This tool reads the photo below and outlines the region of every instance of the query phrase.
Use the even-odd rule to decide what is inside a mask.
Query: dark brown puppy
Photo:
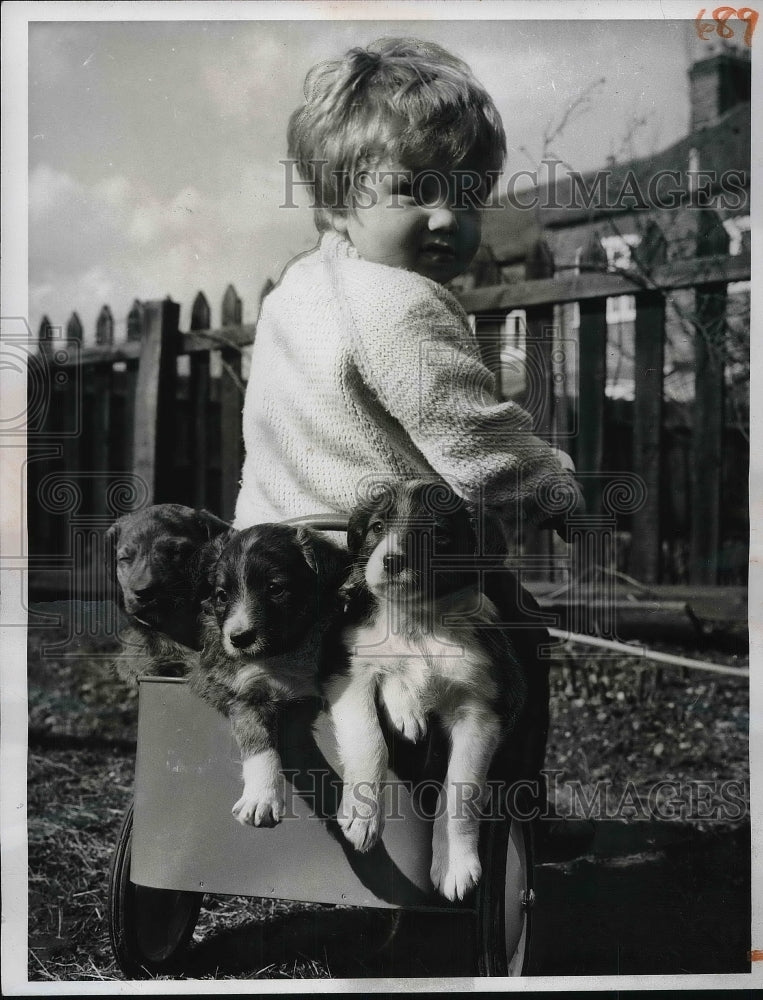
[[[218,546],[219,556],[211,571],[211,595],[202,603],[203,649],[191,676],[191,685],[198,695],[229,717],[242,757],[244,791],[232,810],[239,823],[273,827],[283,815],[281,763],[276,744],[279,713],[288,702],[320,696],[322,676],[342,658],[337,636],[344,603],[339,590],[349,567],[349,555],[319,533],[303,528],[280,524],[263,524],[244,530]]]
[[[349,673],[329,678],[325,687],[344,767],[344,795],[338,822],[348,840],[361,851],[369,850],[382,831],[381,787],[387,771],[388,752],[376,711],[377,697],[397,731],[415,742],[425,734],[430,717],[436,716],[449,736],[450,748],[446,786],[447,809],[435,819],[431,878],[436,888],[449,899],[462,898],[476,886],[481,874],[478,852],[478,818],[471,807],[484,801],[488,769],[497,750],[513,728],[524,701],[526,683],[495,606],[482,591],[475,554],[476,541],[466,504],[444,482],[385,483],[376,496],[356,509],[350,519],[347,543],[357,559],[347,584],[349,601],[342,638],[349,652]]]
[[[207,582],[209,563],[216,555],[212,540],[232,533],[230,525],[205,510],[197,510],[177,504],[160,504],[123,516],[106,533],[119,587],[120,602],[132,624],[121,636],[125,655],[118,660],[117,670],[124,679],[134,679],[141,674],[177,675],[187,672],[187,661],[192,652],[200,648],[199,610]]]

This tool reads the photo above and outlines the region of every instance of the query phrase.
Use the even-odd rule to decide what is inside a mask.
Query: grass
[[[59,750],[48,748],[43,752],[30,747],[28,766],[29,788],[29,913],[30,978],[50,980],[67,979],[119,979],[104,930],[106,923],[106,902],[104,888],[116,832],[132,792],[133,766],[124,751],[101,749]]]
[[[714,784],[704,814],[691,817],[695,827],[708,829],[715,825],[711,814],[719,808],[724,817],[721,781],[737,781],[749,792],[749,712],[747,679],[674,669],[659,669],[640,660],[621,657],[613,667],[611,659],[606,665],[594,658],[560,656],[552,672],[551,713],[552,723],[547,750],[547,766],[559,769],[558,784],[573,780],[589,787],[600,781],[610,781],[615,790],[631,785],[644,799],[655,785],[664,780],[682,783],[684,796],[691,794],[691,782],[704,781]],[[747,667],[747,657],[697,648],[670,651],[735,667]]]
[[[121,820],[132,796],[136,706],[135,693],[116,677],[110,662],[116,643],[92,626],[86,639],[69,634],[71,621],[65,614],[60,628],[29,630],[29,978],[38,981],[81,980],[122,980],[109,945],[107,919],[108,871]],[[602,665],[600,660],[560,658],[552,670],[552,723],[547,756],[548,765],[587,785],[605,778],[620,786],[630,780],[644,795],[651,783],[663,778],[747,780],[747,685],[743,680],[665,670],[661,674],[635,659]],[[468,974],[474,946],[474,926],[469,917],[461,914],[405,914],[406,932],[394,937],[395,913],[240,897],[207,897],[196,929],[188,976],[205,979],[257,979],[386,976],[448,976]],[[684,649],[683,653],[743,665],[741,657]],[[101,613],[94,607],[87,612],[96,618]]]

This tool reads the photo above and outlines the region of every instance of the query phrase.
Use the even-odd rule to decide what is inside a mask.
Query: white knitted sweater
[[[483,364],[465,312],[450,292],[431,280],[408,271],[361,260],[348,241],[334,232],[324,234],[317,248],[294,259],[264,301],[258,322],[243,413],[243,433],[246,453],[234,524],[240,529],[256,523],[324,512],[349,512],[371,478],[439,475],[470,503],[484,504],[503,520],[514,521],[518,508],[530,521],[539,518],[535,494],[542,478],[561,470],[552,448],[531,433],[531,417],[513,402],[496,401],[493,376]]]

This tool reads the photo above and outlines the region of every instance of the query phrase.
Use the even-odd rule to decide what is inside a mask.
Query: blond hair
[[[350,191],[358,174],[384,159],[397,161],[411,171],[424,168],[471,171],[477,175],[479,192],[488,195],[506,157],[506,140],[501,118],[490,96],[475,78],[467,64],[435,43],[408,38],[389,38],[349,50],[342,59],[322,63],[310,69],[305,81],[305,104],[295,110],[288,125],[289,156],[295,160],[299,174],[312,187],[317,229],[330,229],[332,213],[351,211]]]

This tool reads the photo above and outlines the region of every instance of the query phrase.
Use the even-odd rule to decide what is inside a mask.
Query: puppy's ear
[[[350,562],[349,554],[330,541],[318,532],[313,532],[299,526],[296,530],[296,539],[303,553],[308,566],[315,572],[321,582],[327,585],[337,585],[343,581],[349,568]]]
[[[364,540],[372,511],[368,505],[360,504],[352,512],[348,521],[347,538],[348,551],[354,555],[358,554]]]
[[[104,535],[106,550],[115,550],[118,541],[120,530],[120,522],[116,521],[107,529]]]
[[[108,528],[104,534],[104,559],[107,569],[114,575],[116,568],[116,551],[121,530],[120,521],[117,521]]]
[[[115,593],[117,603],[121,604],[123,599],[122,590],[117,580],[117,569],[116,554],[121,528],[120,522],[118,520],[108,528],[104,534],[104,563],[106,578],[105,591]]]
[[[228,543],[237,533],[226,524],[226,530],[219,533],[202,545],[199,551],[199,560],[197,578],[197,588],[198,597],[203,600],[210,596],[215,582],[216,569],[219,558]]]
[[[214,538],[224,532],[229,532],[231,529],[231,525],[205,509],[199,509],[196,513],[202,526],[206,531],[208,539]]]

